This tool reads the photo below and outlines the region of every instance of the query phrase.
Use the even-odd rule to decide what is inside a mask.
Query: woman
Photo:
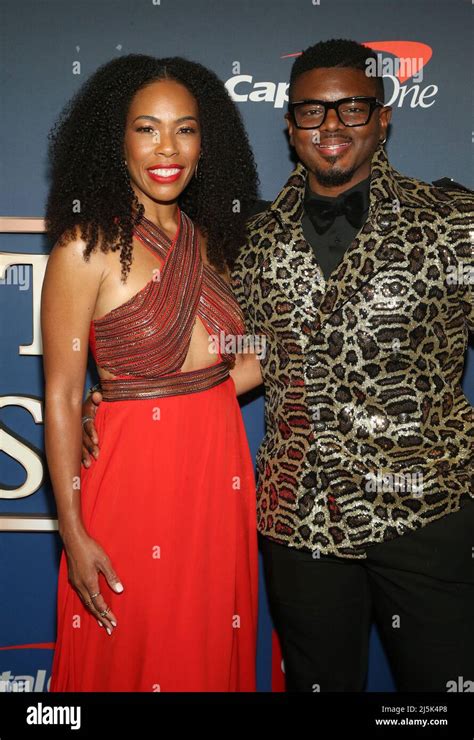
[[[130,54],[101,67],[72,100],[51,134],[52,184],[47,210],[47,228],[55,244],[48,263],[42,295],[42,327],[44,347],[46,449],[63,545],[58,582],[58,629],[50,691],[254,691],[257,606],[257,557],[254,476],[248,446],[236,395],[261,383],[256,355],[212,354],[214,335],[238,336],[245,331],[242,315],[229,287],[229,266],[244,236],[245,220],[256,194],[257,180],[252,153],[238,112],[218,78],[202,66],[179,58],[160,59]],[[100,457],[81,470],[81,404],[90,342],[104,396],[95,420],[101,440]]]

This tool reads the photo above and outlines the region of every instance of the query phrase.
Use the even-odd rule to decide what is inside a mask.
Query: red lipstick
[[[166,165],[161,163],[148,168],[147,169],[148,174],[151,179],[162,184],[172,183],[178,180],[184,169],[183,165],[173,164]]]

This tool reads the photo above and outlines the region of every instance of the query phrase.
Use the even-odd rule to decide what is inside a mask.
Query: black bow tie
[[[311,198],[305,202],[305,209],[314,227],[319,234],[324,233],[332,224],[337,216],[344,215],[350,224],[355,228],[360,229],[364,223],[365,207],[363,194],[359,191],[355,191],[347,195],[336,199],[333,203],[315,198]]]

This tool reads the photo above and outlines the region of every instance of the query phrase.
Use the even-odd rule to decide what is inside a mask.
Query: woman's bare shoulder
[[[82,235],[80,227],[77,226],[60,237],[51,249],[49,261],[56,263],[60,263],[65,266],[76,267],[89,272],[104,271],[107,266],[107,253],[100,248],[100,234],[97,247],[87,255],[87,241]]]

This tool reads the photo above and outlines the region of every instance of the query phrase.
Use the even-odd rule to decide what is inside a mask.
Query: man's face
[[[346,127],[339,119],[336,110],[329,110],[323,124],[317,129],[299,129],[295,125],[291,115],[286,115],[291,145],[295,147],[296,153],[309,172],[309,183],[312,190],[321,194],[336,195],[351,187],[369,176],[371,161],[379,142],[385,138],[391,115],[391,107],[379,107],[374,110],[368,123],[364,126]],[[331,102],[344,98],[355,96],[376,97],[376,88],[374,80],[366,75],[363,70],[333,67],[316,69],[305,72],[297,78],[292,89],[291,102],[314,99]]]

